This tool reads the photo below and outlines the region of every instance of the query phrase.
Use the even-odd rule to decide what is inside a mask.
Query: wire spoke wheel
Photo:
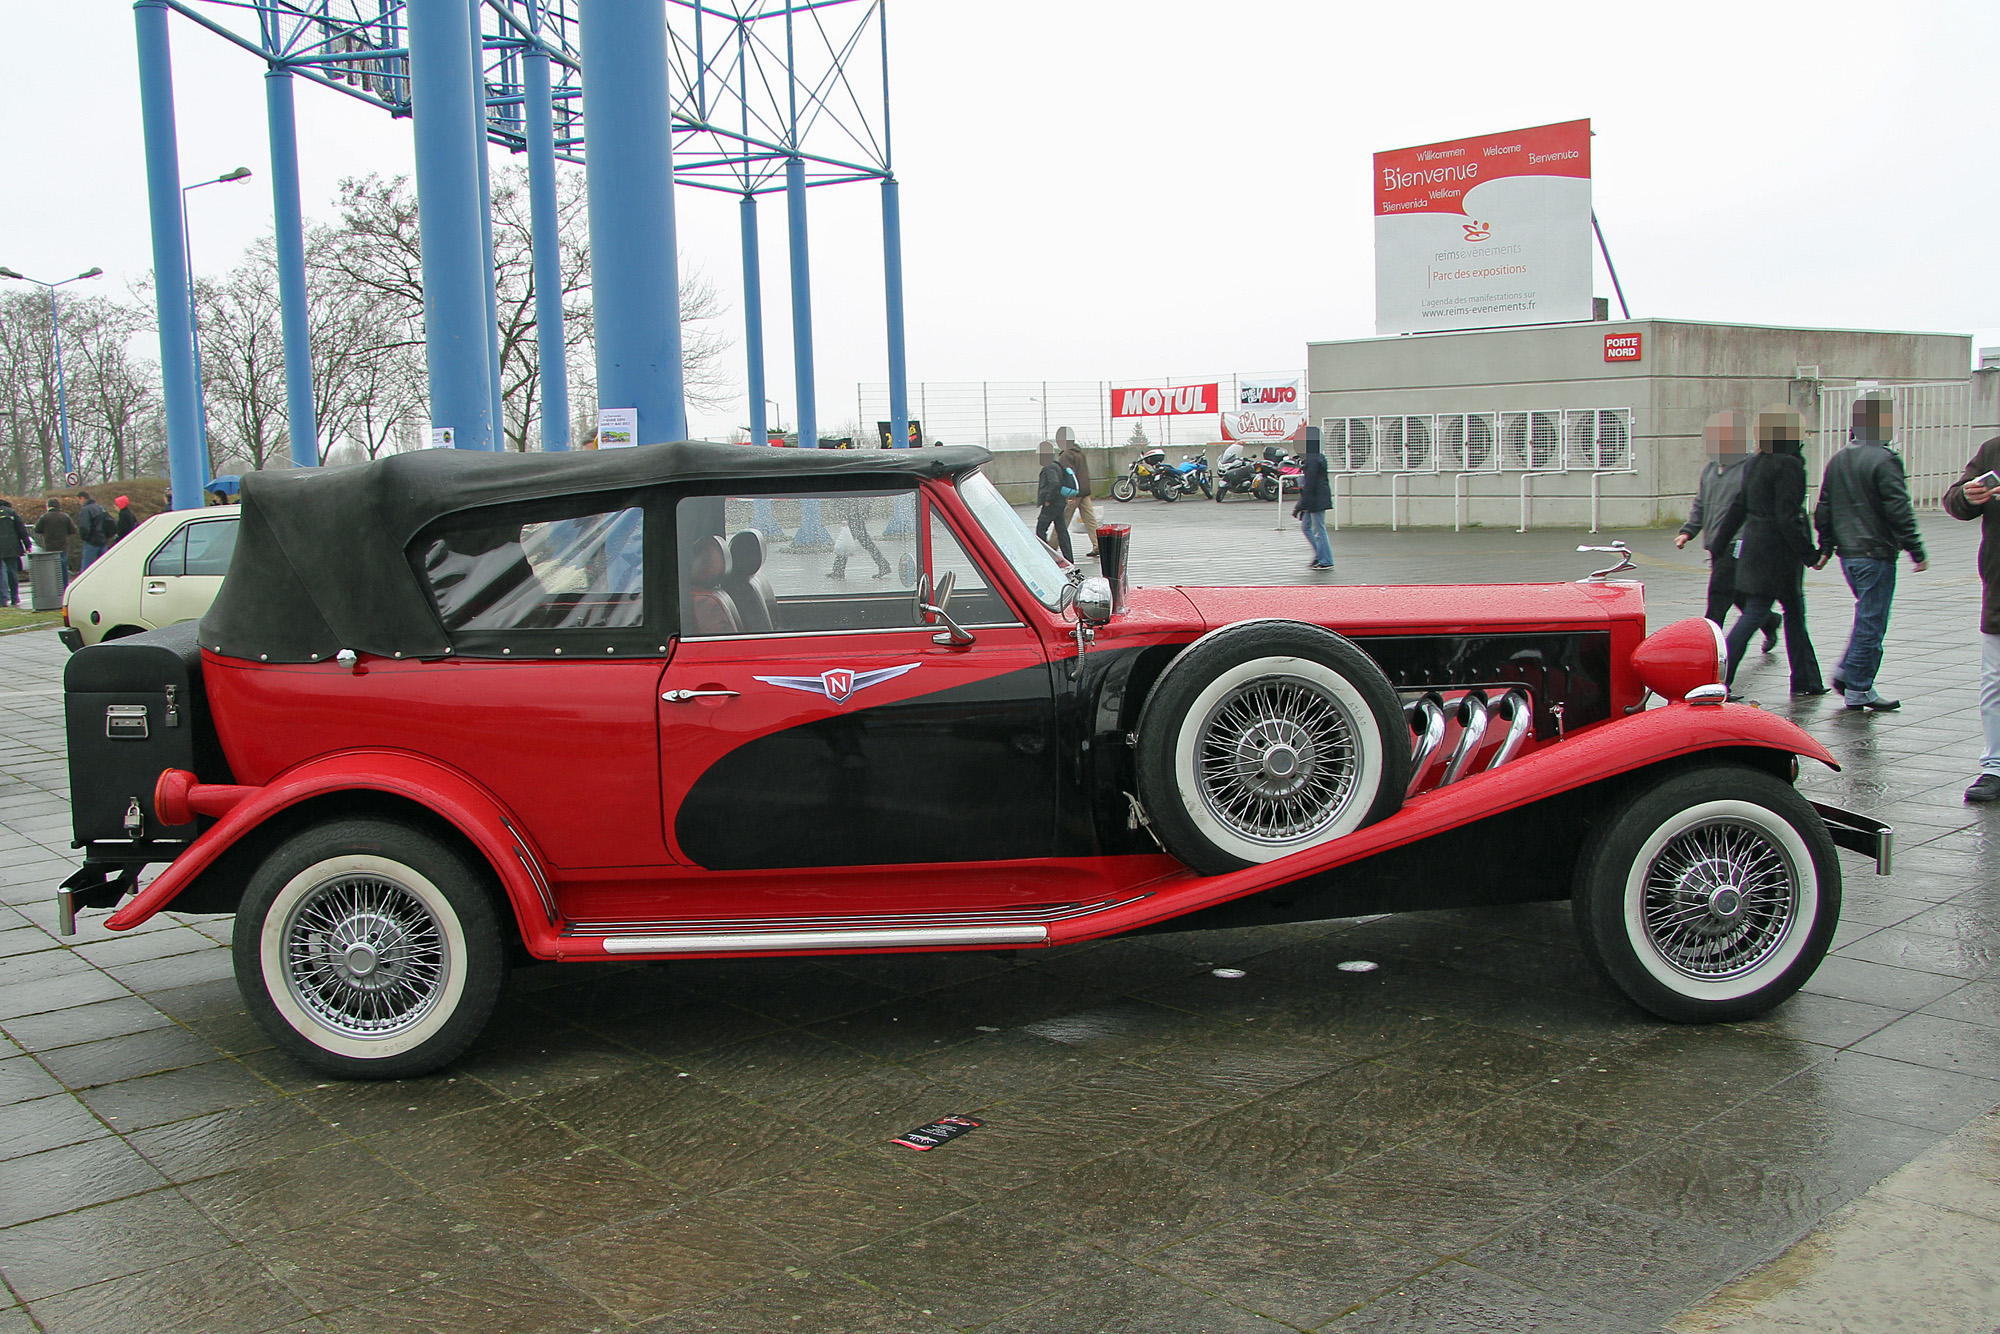
[[[1647,936],[1664,961],[1689,977],[1718,982],[1752,972],[1782,947],[1798,912],[1800,888],[1790,857],[1762,831],[1745,822],[1714,819],[1678,833],[1655,856],[1647,872],[1641,909]]]
[[[1295,677],[1273,676],[1252,680],[1227,694],[1211,708],[1200,724],[1195,743],[1195,760],[1202,801],[1214,818],[1234,834],[1260,844],[1282,845],[1308,839],[1338,819],[1355,794],[1360,764],[1355,722],[1339,699],[1314,683]]]
[[[440,998],[452,964],[444,932],[436,915],[423,899],[390,878],[347,874],[318,884],[301,896],[283,925],[281,946],[285,982],[296,1003],[317,1023],[347,1039],[382,1039],[401,1034],[424,1022]]]

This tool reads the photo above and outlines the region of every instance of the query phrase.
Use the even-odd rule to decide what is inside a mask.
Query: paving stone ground
[[[1581,958],[1564,904],[1407,915],[1228,933],[1164,935],[1042,952],[522,969],[475,1051],[442,1075],[399,1084],[333,1083],[278,1055],[245,1015],[230,974],[227,918],[168,916],[116,937],[93,915],[73,940],[54,936],[53,889],[72,867],[60,709],[61,646],[45,631],[0,641],[0,1331],[901,1331],[1646,1331],[1717,1308],[1697,1303],[1806,1239],[1845,1266],[1867,1263],[1853,1226],[1920,1248],[1979,1242],[1971,1225],[1919,1227],[1882,1200],[1994,1219],[1994,1137],[1950,1138],[2000,1104],[2000,813],[1961,803],[1977,757],[1974,532],[1932,516],[1933,570],[1902,576],[1881,688],[1906,700],[1900,715],[1851,715],[1826,700],[1793,706],[1781,658],[1753,657],[1739,684],[1824,740],[1846,767],[1802,779],[1811,795],[1879,814],[1901,831],[1894,877],[1843,853],[1848,895],[1834,954],[1803,992],[1758,1023],[1694,1029],[1655,1022],[1605,988]],[[1336,573],[1308,576],[1305,541],[1264,507],[1144,501],[1103,511],[1134,526],[1141,582],[1428,582],[1574,578],[1591,568],[1574,532],[1344,530]],[[1656,625],[1699,610],[1705,571],[1662,530],[1631,533]],[[1844,641],[1851,602],[1832,571],[1810,577],[1813,632],[1829,668]],[[948,1112],[980,1116],[986,1128],[926,1155],[887,1144],[893,1134]],[[1814,1328],[1809,1288],[1767,1327]],[[1901,1308],[1897,1329],[1944,1328]]]

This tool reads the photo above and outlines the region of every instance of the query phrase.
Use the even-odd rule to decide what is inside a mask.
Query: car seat
[[[690,556],[690,583],[687,602],[683,615],[683,634],[712,635],[743,633],[743,623],[734,600],[722,586],[730,572],[730,553],[719,536],[710,535],[697,540]]]
[[[723,588],[734,600],[745,633],[773,633],[776,628],[776,598],[767,578],[762,571],[766,556],[765,535],[754,529],[745,529],[732,536],[729,544],[730,568],[723,582]]]

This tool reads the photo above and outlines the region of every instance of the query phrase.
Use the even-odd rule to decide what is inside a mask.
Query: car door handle
[[[695,698],[710,697],[736,697],[741,693],[733,690],[705,690],[678,689],[664,692],[660,698],[672,702],[681,702]]]
[[[149,580],[146,585],[146,592],[154,594],[163,594],[167,588],[165,580]]]

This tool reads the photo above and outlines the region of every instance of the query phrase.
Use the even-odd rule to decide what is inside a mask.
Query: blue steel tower
[[[545,450],[570,447],[556,226],[557,162],[586,166],[599,395],[604,405],[638,408],[641,443],[685,436],[674,199],[677,184],[740,196],[748,392],[753,440],[766,431],[757,203],[760,194],[785,194],[798,427],[802,444],[816,440],[807,190],[872,179],[881,187],[892,441],[907,439],[899,203],[890,150],[886,0],[135,0],[141,92],[156,272],[178,271],[180,187],[169,46],[173,16],[264,61],[292,460],[317,462],[317,430],[311,383],[293,88],[302,80],[411,119],[415,139],[431,415],[460,448],[499,449],[502,440],[487,151],[495,143],[527,157]],[[185,504],[199,497],[202,470],[185,286],[156,285],[172,488]]]

